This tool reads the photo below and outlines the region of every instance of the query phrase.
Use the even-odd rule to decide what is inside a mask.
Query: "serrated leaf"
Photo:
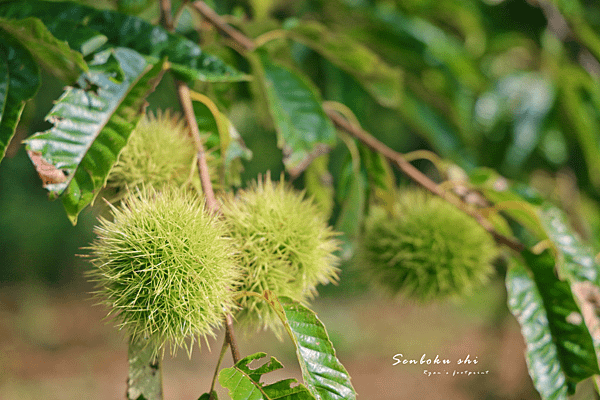
[[[267,385],[260,383],[260,380],[264,374],[283,368],[283,366],[278,360],[273,357],[266,363],[256,369],[252,369],[247,365],[251,362],[265,357],[266,353],[255,353],[244,358],[236,363],[233,367],[222,369],[219,374],[219,381],[221,385],[229,390],[229,396],[234,400],[273,400],[277,399],[300,400],[313,400],[315,399],[303,385],[299,384],[291,387],[298,382],[294,379],[288,379],[280,381]]]
[[[53,197],[61,195],[63,204],[71,221],[76,224],[78,213],[94,200],[99,190],[103,186],[112,167],[138,121],[145,106],[145,98],[152,91],[162,75],[162,63],[155,65],[148,63],[141,55],[130,49],[119,48],[112,50],[97,54],[89,72],[81,76],[78,82],[79,88],[69,87],[50,112],[47,117],[54,125],[53,129],[33,135],[26,141],[28,150],[41,153],[44,160],[64,172],[67,179],[61,183],[46,185]],[[124,75],[122,82],[118,83],[114,81],[114,73],[104,71],[103,66],[111,56],[117,59]]]
[[[316,89],[309,80],[287,68],[273,62],[265,52],[260,50],[255,53],[261,69],[257,73],[267,97],[270,112],[275,123],[278,136],[278,147],[282,148],[284,155],[284,164],[288,170],[295,169],[304,161],[320,146],[333,147],[337,141],[333,125],[323,110],[320,97]]]
[[[371,50],[347,36],[329,31],[325,26],[313,21],[296,24],[293,28],[288,30],[288,34],[295,40],[300,42],[316,51],[340,68],[352,75],[380,104],[389,107],[398,107],[401,101],[403,73],[400,69],[390,66]]]
[[[14,37],[25,47],[29,50],[33,57],[53,75],[68,83],[74,82],[82,71],[87,71],[88,67],[83,58],[82,54],[69,48],[68,44],[59,40],[53,36],[39,19],[31,17],[20,20],[9,20],[4,18],[0,18],[0,28]]]
[[[575,281],[584,282],[588,281],[600,287],[600,270],[595,260],[595,254],[591,248],[583,243],[579,237],[572,229],[569,225],[566,215],[559,209],[546,203],[539,211],[542,223],[548,235],[560,252],[562,256],[559,262],[560,270],[561,274],[565,274],[570,281]]]
[[[40,70],[28,51],[12,38],[0,33],[0,146],[0,162],[4,156],[6,149],[14,134],[26,101],[34,96],[38,89],[40,84]]]
[[[516,259],[507,276],[508,303],[511,311],[519,321],[527,346],[526,356],[530,374],[536,388],[543,399],[566,399],[568,394],[573,394],[576,383],[599,372],[597,359],[594,351],[593,342],[568,283],[559,280],[554,273],[555,259],[546,251],[538,256],[526,251],[521,254],[529,268],[534,273],[532,278],[523,265]]]
[[[112,46],[125,47],[132,49],[143,55],[156,58],[156,61],[167,57],[173,72],[185,80],[220,81],[237,81],[246,79],[245,76],[227,65],[221,60],[202,51],[200,47],[193,42],[183,37],[169,32],[162,27],[153,25],[140,18],[108,10],[103,11],[71,2],[50,2],[34,0],[29,0],[0,4],[0,15],[6,18],[21,19],[32,16],[41,19],[53,35],[62,40],[70,40],[76,37],[71,30],[73,22],[87,29],[91,29],[105,35]],[[68,30],[64,34],[62,25],[65,21],[70,22]]]
[[[315,313],[311,310],[297,302],[287,297],[278,298],[269,292],[265,292],[265,299],[277,313],[283,323],[295,346],[298,359],[302,372],[304,381],[310,391],[317,400],[347,400],[356,399],[356,393],[350,381],[350,377],[346,370],[336,357],[335,351],[324,326]]]

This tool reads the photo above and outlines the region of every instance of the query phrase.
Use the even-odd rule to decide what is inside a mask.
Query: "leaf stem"
[[[197,165],[202,188],[206,201],[206,205],[210,213],[220,214],[219,206],[215,196],[210,177],[205,150],[201,139],[197,121],[194,113],[189,88],[185,82],[176,80],[176,84],[178,96],[185,119],[189,129],[197,151]],[[230,313],[226,313],[225,317],[226,333],[226,339],[231,348],[231,352],[234,363],[238,362],[240,358],[236,337],[233,328],[233,319]],[[171,5],[170,0],[161,0],[161,21],[166,25],[162,25],[168,29],[167,22],[172,24],[171,13]],[[214,15],[218,15],[203,3]],[[163,17],[163,11],[167,15]]]
[[[390,148],[359,127],[352,125],[335,111],[326,108],[325,111],[335,125],[359,140],[372,150],[381,154],[394,164],[406,175],[416,183],[432,193],[442,198],[477,220],[478,223],[491,234],[498,243],[503,244],[516,251],[520,252],[524,250],[524,246],[518,242],[497,232],[486,218],[475,209],[469,207],[459,199],[449,194],[449,192],[442,190],[439,185],[434,182],[405,159],[402,154],[395,151]]]
[[[229,37],[244,48],[247,51],[252,51],[256,48],[256,44],[249,38],[226,23],[222,17],[221,17],[205,3],[199,0],[192,3],[195,9],[214,26],[222,34]]]
[[[497,243],[505,245],[518,252],[524,250],[523,244],[501,234],[494,229],[492,225],[481,213],[464,203],[458,198],[445,191],[437,184],[407,161],[402,154],[393,150],[359,127],[351,124],[338,113],[325,105],[324,109],[328,116],[337,127],[359,140],[372,150],[381,154],[394,164],[406,175],[416,183],[432,193],[451,203],[461,210],[477,220],[477,222],[493,236]],[[202,1],[198,0],[192,4],[199,13],[216,27],[218,31],[234,40],[242,47],[248,51],[253,51],[256,47],[256,43],[252,40],[227,24],[223,18],[216,13]]]

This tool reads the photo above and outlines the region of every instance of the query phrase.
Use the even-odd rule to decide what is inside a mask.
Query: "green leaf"
[[[242,159],[249,161],[252,157],[252,152],[245,145],[241,137],[229,119],[217,109],[217,107],[210,99],[205,96],[195,92],[191,92],[192,101],[194,112],[198,126],[200,132],[207,132],[211,134],[206,144],[209,150],[216,150],[212,153],[220,158],[220,167],[221,183],[227,186],[239,186],[241,183],[241,173],[243,170]]]
[[[4,18],[0,18],[0,28],[11,35],[19,41],[50,73],[62,80],[69,83],[74,82],[82,71],[87,71],[88,68],[81,53],[70,49],[67,43],[60,41],[52,35],[40,20],[36,18],[29,17],[21,20],[9,20]]]
[[[422,47],[423,57],[432,57],[444,65],[453,73],[454,77],[467,87],[477,92],[481,91],[485,86],[485,81],[466,51],[458,41],[430,22],[418,17],[407,17],[384,4],[376,8],[372,14],[374,19],[386,25],[394,34],[418,42]]]
[[[314,159],[307,168],[304,173],[304,180],[307,194],[312,197],[324,214],[328,217],[330,216],[334,206],[334,197],[333,178],[328,169],[329,158],[329,154],[324,154]]]
[[[283,149],[285,166],[289,171],[297,168],[320,146],[332,147],[337,142],[334,127],[322,108],[320,95],[310,81],[303,76],[273,62],[265,52],[260,50],[255,53],[258,59],[259,71],[256,71],[262,84],[268,100],[269,109],[276,126],[278,137],[278,147]]]
[[[297,357],[302,371],[304,381],[310,391],[317,400],[347,400],[356,399],[356,393],[350,381],[350,377],[346,370],[336,357],[335,351],[324,326],[315,313],[299,303],[287,297],[276,298],[271,292],[265,292],[265,298],[281,319],[296,348]]]
[[[452,160],[464,169],[468,170],[472,168],[474,163],[474,157],[469,153],[460,136],[455,129],[428,104],[418,98],[410,92],[406,92],[400,106],[399,111],[404,121],[413,129],[429,141],[436,151],[444,157]]]
[[[395,108],[401,103],[403,74],[400,69],[390,66],[371,50],[347,36],[329,31],[326,27],[316,22],[302,22],[289,29],[289,34],[293,39],[302,43],[318,52],[334,64],[351,75],[382,105]]]
[[[341,203],[341,210],[335,225],[336,230],[343,233],[343,241],[341,255],[342,259],[350,259],[353,253],[353,243],[360,231],[364,217],[367,200],[368,186],[368,179],[360,163],[360,158],[352,157],[344,166],[337,187],[338,202]]]
[[[78,213],[86,206],[93,201],[106,180],[107,176],[137,123],[145,106],[145,98],[152,91],[162,75],[162,63],[155,65],[148,63],[141,55],[130,49],[118,48],[97,54],[91,66],[89,74],[82,75],[78,83],[79,88],[69,87],[50,112],[47,117],[55,125],[52,129],[34,135],[27,140],[28,151],[40,154],[43,160],[63,172],[66,178],[63,182],[49,183],[46,187],[53,197],[62,195],[63,204],[71,221],[76,224]],[[111,56],[117,59],[124,75],[122,82],[118,83],[112,77],[116,74],[105,72],[105,66]]]
[[[163,28],[149,23],[140,18],[108,10],[102,11],[89,7],[70,2],[51,2],[32,0],[0,4],[0,15],[6,18],[21,19],[32,16],[40,18],[56,38],[64,40],[71,40],[77,36],[73,35],[72,26],[73,22],[86,29],[91,29],[105,35],[112,46],[125,47],[132,49],[145,56],[153,57],[157,60],[167,57],[173,72],[185,80],[220,81],[236,81],[247,79],[244,75],[230,67],[217,58],[204,52],[193,42],[183,37],[169,32]],[[67,21],[67,28],[63,31],[63,25]]]
[[[567,393],[573,394],[576,383],[599,372],[597,360],[591,336],[583,320],[580,309],[574,299],[569,284],[558,279],[554,272],[555,260],[547,251],[538,256],[525,250],[522,255],[529,268],[533,273],[533,278],[517,259],[507,274],[508,305],[511,311],[519,321],[527,346],[526,357],[530,374],[536,388],[543,399],[567,399]]]
[[[282,364],[278,360],[273,357],[265,364],[255,369],[251,369],[248,364],[255,360],[265,357],[266,353],[257,353],[248,356],[237,362],[234,367],[222,369],[219,374],[219,382],[225,388],[229,389],[229,396],[234,400],[271,400],[278,399],[301,400],[313,400],[315,399],[303,385],[299,384],[294,387],[290,386],[298,382],[294,379],[288,379],[280,381],[267,385],[260,383],[261,375],[283,368]]]
[[[207,393],[202,394],[199,398],[198,400],[218,400],[218,395],[216,391],[214,391],[212,392],[212,396],[211,398],[211,394]]]
[[[588,281],[600,287],[600,270],[595,260],[595,254],[591,247],[584,244],[577,234],[576,235],[569,225],[566,215],[558,208],[547,203],[541,207],[539,212],[542,223],[549,237],[561,253],[559,264],[561,275],[565,275],[571,281],[585,282]]]
[[[561,105],[565,111],[567,118],[570,122],[579,144],[580,149],[583,154],[590,179],[597,192],[600,191],[600,141],[598,134],[600,131],[598,108],[600,100],[598,100],[593,104],[585,100],[587,98],[600,99],[600,90],[594,80],[582,69],[573,67],[567,68],[562,69],[563,72],[560,77],[561,89]]]
[[[0,162],[4,156],[6,149],[14,134],[26,101],[34,96],[38,89],[40,84],[40,70],[28,51],[12,38],[5,35],[0,32]]]
[[[155,352],[154,347],[143,341],[134,341],[130,340],[128,351],[128,355],[129,367],[127,385],[127,400],[138,400],[142,399],[151,400],[163,400],[162,375],[160,360],[155,358]]]
[[[148,8],[155,3],[153,0],[117,0],[117,8],[119,12],[127,13],[132,14],[138,14]]]

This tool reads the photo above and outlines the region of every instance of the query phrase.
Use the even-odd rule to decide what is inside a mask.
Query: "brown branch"
[[[163,27],[169,31],[172,31],[174,27],[173,25],[173,21],[171,7],[171,0],[160,0],[160,23]]]
[[[256,47],[256,43],[226,23],[223,18],[218,15],[215,11],[202,1],[196,1],[192,3],[198,12],[214,26],[222,34],[231,38],[243,47],[247,51],[253,51]]]
[[[362,129],[351,124],[335,111],[331,110],[325,109],[326,113],[335,125],[359,140],[372,150],[381,154],[394,164],[406,175],[415,182],[432,193],[442,198],[477,220],[478,223],[491,234],[498,243],[503,244],[516,251],[520,252],[524,250],[524,246],[518,242],[497,232],[486,218],[476,210],[466,205],[459,199],[451,195],[428,177],[407,161],[402,154],[393,150]]]
[[[208,210],[212,213],[219,214],[219,205],[216,199],[210,178],[206,154],[200,135],[196,118],[193,109],[188,86],[184,82],[176,81],[178,94],[185,118],[197,150],[197,163],[202,189],[204,193]],[[233,329],[232,316],[228,312],[225,317],[226,333],[226,340],[230,346],[233,359],[235,364],[240,359],[239,350]]]
[[[185,119],[195,145],[197,153],[197,166],[203,192],[205,197],[207,209],[214,214],[220,214],[219,205],[215,196],[210,177],[206,154],[199,131],[197,121],[193,109],[189,88],[186,83],[176,80],[176,84],[179,101],[184,114]],[[230,347],[234,363],[238,362],[240,358],[239,350],[233,328],[232,318],[231,314],[226,313],[225,317],[226,333],[226,341]],[[173,22],[171,12],[171,4],[170,0],[160,0],[161,24],[167,29],[171,31]]]
[[[477,220],[477,222],[493,236],[497,243],[505,245],[518,252],[524,251],[524,246],[513,239],[503,235],[496,231],[488,220],[476,210],[468,206],[456,197],[452,196],[406,160],[402,154],[393,150],[362,129],[351,124],[335,111],[325,109],[327,115],[337,127],[347,132],[358,139],[371,149],[381,154],[394,164],[406,175],[415,182],[432,193],[442,198]],[[193,6],[221,32],[230,37],[247,50],[252,52],[256,47],[255,42],[230,26],[217,14],[202,1],[194,1]]]
[[[177,89],[179,98],[184,114],[188,126],[197,151],[197,163],[202,189],[204,193],[208,210],[212,213],[219,213],[219,206],[213,190],[208,167],[206,153],[200,135],[191,100],[188,86],[184,82],[176,81]]]

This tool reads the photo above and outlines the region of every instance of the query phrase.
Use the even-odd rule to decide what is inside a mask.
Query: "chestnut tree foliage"
[[[210,334],[204,320],[214,325],[225,319],[234,366],[218,371],[218,380],[233,399],[355,399],[350,377],[338,359],[324,326],[307,304],[318,284],[337,279],[337,260],[357,259],[369,270],[361,276],[394,295],[402,292],[427,301],[471,291],[500,266],[504,266],[509,308],[523,329],[528,369],[542,399],[566,399],[583,379],[598,381],[600,272],[596,254],[600,239],[600,5],[582,0],[325,0],[169,1],[136,0],[84,1],[0,0],[0,159],[22,139],[16,133],[26,103],[36,95],[44,77],[60,80],[66,87],[46,117],[52,128],[28,136],[22,144],[51,199],[59,199],[71,223],[100,196],[114,202],[112,218],[101,221],[93,247],[100,270],[92,273],[108,297],[119,299],[122,324],[132,324],[128,399],[161,399],[160,364],[162,344],[143,340],[159,331],[180,346],[189,334]],[[195,225],[181,229],[172,209],[214,213],[231,231],[219,248],[218,268],[231,268],[232,290],[209,288],[227,308],[204,303],[205,295],[187,291],[193,313],[181,308],[181,290],[176,290],[196,269],[205,247]],[[249,325],[275,326],[295,344],[304,383],[286,380],[261,384],[262,375],[283,367],[274,357],[255,370],[247,365],[267,354],[238,355],[230,322],[232,313],[251,316]],[[188,146],[160,135],[129,140],[144,117],[147,99],[159,84],[166,86],[168,108],[181,109],[185,122],[168,121],[174,131],[190,132]],[[241,172],[250,162],[274,166],[247,149],[234,123],[250,119],[258,143],[275,141],[280,153],[275,168],[307,194]],[[185,255],[170,253],[154,263],[156,253],[127,258],[131,248],[121,242],[122,219],[128,221],[126,237],[160,231],[164,254],[176,245],[165,235],[191,233],[177,241]],[[130,306],[141,297],[167,293],[153,309]],[[167,202],[158,208],[159,191],[174,184],[187,187],[183,201],[174,189],[165,189]],[[128,268],[140,257],[148,257],[150,267]],[[175,278],[162,268],[186,264]],[[150,220],[136,211],[160,209]],[[409,182],[427,195],[399,188]],[[317,214],[330,224],[307,224]],[[151,175],[137,174],[141,159],[141,170],[153,165]],[[267,254],[263,264],[254,263],[260,252]],[[261,237],[264,232],[287,232],[294,233]],[[215,398],[213,387],[199,398]],[[118,203],[131,192],[141,196]],[[271,271],[272,275],[253,280],[253,276]],[[228,240],[240,239],[230,252]]]

